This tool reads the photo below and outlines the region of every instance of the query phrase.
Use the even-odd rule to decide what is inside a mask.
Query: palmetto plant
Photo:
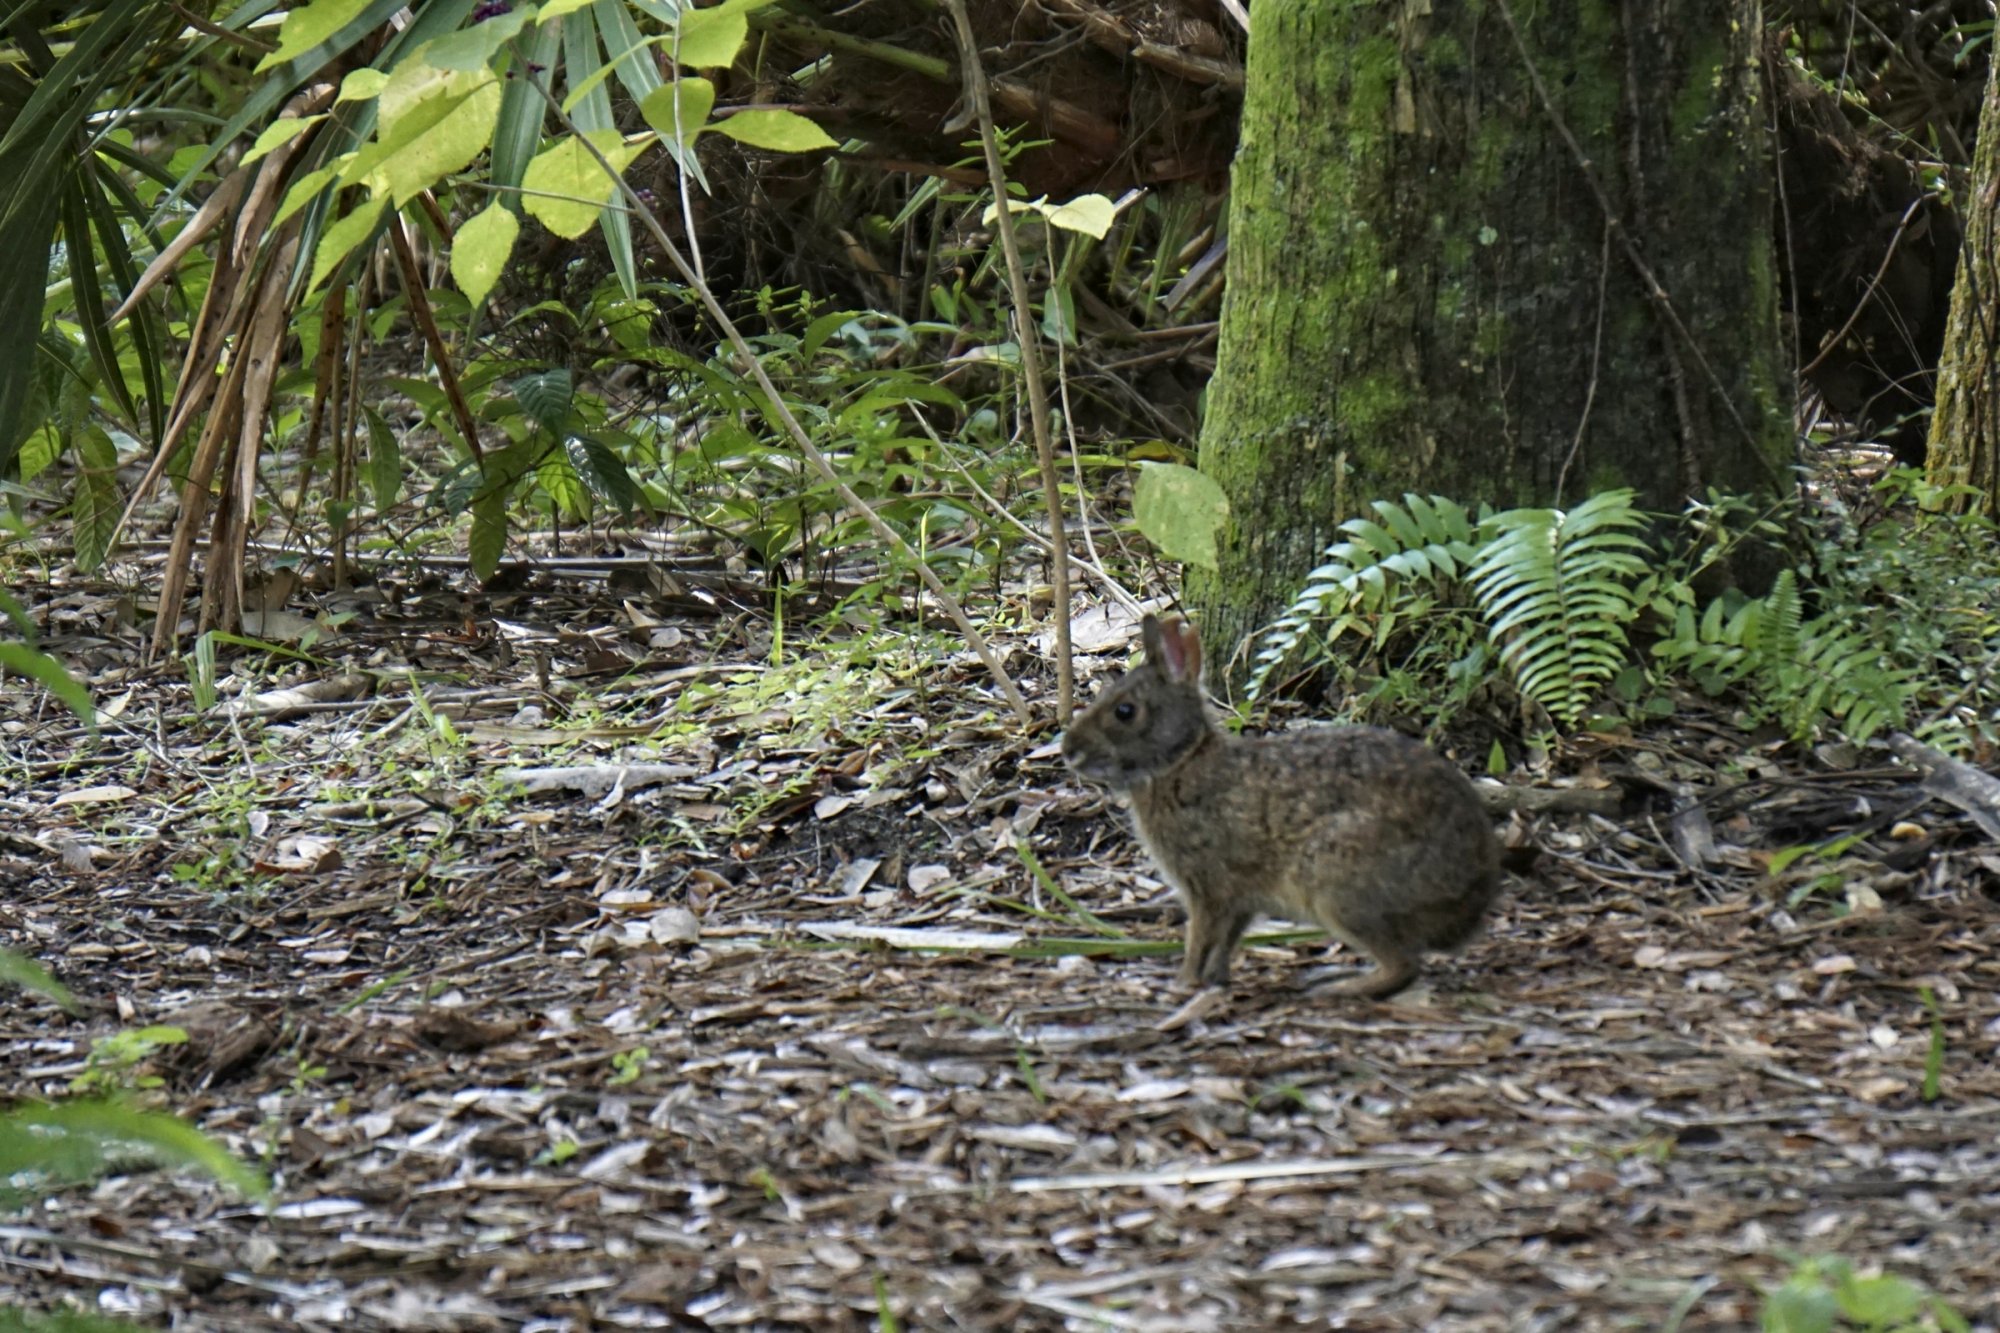
[[[565,423],[541,401],[533,450],[485,441],[430,298],[422,251],[450,252],[452,278],[476,308],[507,265],[523,210],[569,239],[601,225],[612,266],[629,295],[638,289],[630,224],[598,157],[619,168],[657,144],[701,184],[689,145],[711,127],[770,149],[828,148],[832,141],[802,117],[769,109],[710,124],[714,87],[689,73],[661,72],[733,63],[761,0],[732,0],[700,11],[650,0],[555,0],[542,6],[453,0],[316,0],[284,10],[252,1],[211,19],[187,6],[118,0],[86,15],[19,6],[0,22],[16,59],[0,66],[0,168],[15,185],[0,203],[0,339],[43,352],[0,363],[0,477],[17,468],[26,442],[36,469],[67,451],[78,461],[73,510],[79,564],[90,568],[107,555],[124,509],[166,474],[179,483],[180,504],[152,642],[156,655],[172,648],[197,546],[207,541],[200,628],[231,627],[240,618],[245,545],[254,527],[257,470],[288,346],[305,334],[318,346],[306,455],[327,437],[336,453],[334,507],[351,504],[353,439],[382,436],[354,418],[346,382],[372,306],[398,299],[421,339],[447,408],[435,422],[482,482],[471,504],[487,510],[476,555],[497,562],[494,518],[508,491],[552,457],[580,460],[575,491],[629,499],[635,488],[604,473],[602,454],[565,439]],[[97,417],[105,413],[152,454],[145,481],[130,498],[111,490],[117,453]],[[627,135],[613,122],[612,85],[636,101],[650,131]],[[55,411],[66,384],[84,383],[95,411]],[[543,83],[565,98],[561,132],[549,137]],[[184,323],[186,348],[169,355],[163,313]]]

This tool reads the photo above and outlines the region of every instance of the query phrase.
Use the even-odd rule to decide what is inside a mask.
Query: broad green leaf
[[[577,138],[571,135],[536,156],[527,166],[522,183],[525,208],[552,232],[567,239],[577,239],[591,230],[613,189],[602,168]],[[627,145],[618,131],[605,129],[588,132],[589,139],[620,173],[645,145]]]
[[[503,204],[496,202],[460,225],[453,239],[450,254],[450,268],[454,280],[473,306],[481,305],[504,272],[519,231],[518,219]]]
[[[558,433],[569,416],[574,397],[574,386],[571,373],[565,368],[555,368],[522,376],[513,381],[512,387],[515,397],[528,417],[540,428],[552,434]]]
[[[355,19],[367,5],[368,0],[311,0],[309,4],[289,10],[280,30],[278,48],[264,57],[253,72],[261,73],[296,58],[333,36]]]
[[[99,568],[109,553],[111,536],[121,512],[115,477],[117,451],[107,432],[93,423],[86,426],[76,438],[80,467],[74,482],[71,507],[73,538],[79,567],[87,572]]]
[[[73,677],[54,659],[43,653],[19,643],[0,641],[0,666],[8,671],[39,682],[93,730],[97,727],[95,710],[87,689]],[[84,562],[79,548],[79,566]],[[79,495],[83,480],[79,479]],[[115,512],[110,520],[115,522]]]
[[[367,101],[378,97],[389,82],[390,76],[388,71],[368,67],[352,71],[344,77],[336,102]]]
[[[543,21],[559,18],[586,8],[593,0],[551,0],[551,2],[541,7],[539,18]]]
[[[1761,1321],[1763,1333],[1833,1333],[1839,1310],[1833,1296],[1815,1279],[1805,1280],[1795,1279],[1765,1296]]]
[[[1899,1328],[1916,1318],[1925,1304],[1925,1293],[1908,1280],[1895,1275],[1885,1274],[1873,1277],[1850,1277],[1836,1287],[1836,1296],[1843,1313],[1866,1328]]]
[[[1167,557],[1211,569],[1217,564],[1216,533],[1228,517],[1229,505],[1224,492],[1213,479],[1185,465],[1152,463],[1143,465],[1134,492],[1134,517],[1142,533]]]
[[[490,66],[496,54],[530,22],[538,17],[534,5],[522,4],[505,13],[498,14],[428,43],[419,54],[423,61],[441,70],[473,71]]]
[[[389,202],[387,195],[375,195],[359,204],[349,213],[325,228],[316,251],[308,290],[316,289],[347,256],[374,232]]]
[[[45,425],[28,435],[21,445],[18,457],[19,479],[22,483],[30,482],[54,461],[61,453],[61,438],[54,427]]]
[[[75,479],[71,509],[77,565],[84,572],[96,571],[109,555],[111,535],[117,523],[121,508],[115,482],[108,473],[86,471]]]
[[[325,114],[279,120],[268,127],[257,137],[251,148],[243,157],[242,164],[248,165],[278,148],[325,119]]]
[[[612,449],[597,439],[586,437],[571,437],[566,443],[570,459],[577,472],[594,493],[612,504],[625,514],[640,506],[640,493],[625,466]]]
[[[647,124],[669,142],[691,143],[707,124],[715,99],[714,86],[709,80],[694,76],[684,76],[655,90],[641,102],[640,111]],[[675,98],[678,97],[678,127],[676,120]]]
[[[848,310],[836,310],[818,316],[808,325],[800,343],[800,356],[809,361],[831,337],[849,324],[863,317],[863,312]]]
[[[507,532],[507,498],[510,487],[490,484],[472,503],[472,522],[468,545],[470,567],[476,578],[483,582],[493,576],[505,551]]]
[[[381,514],[391,509],[397,501],[403,478],[403,466],[399,443],[392,429],[373,407],[364,407],[369,431],[368,480],[377,513]]]
[[[41,994],[69,1012],[78,1012],[80,1007],[74,995],[39,964],[32,960],[5,950],[0,950],[0,983],[6,983]],[[0,645],[0,651],[9,646],[19,645]]]
[[[812,120],[791,111],[772,109],[742,111],[719,122],[714,127],[727,136],[751,146],[779,152],[800,152],[836,148],[838,144]]]
[[[750,6],[726,0],[724,4],[705,9],[682,10],[678,26],[678,41],[668,47],[680,64],[690,68],[727,67],[734,63],[747,38],[747,16]]]

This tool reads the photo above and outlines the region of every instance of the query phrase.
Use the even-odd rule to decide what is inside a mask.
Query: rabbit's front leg
[[[1181,985],[1190,988],[1201,986],[1226,987],[1233,950],[1254,916],[1254,912],[1191,893],[1186,895],[1188,917],[1185,940],[1184,961],[1180,974]]]

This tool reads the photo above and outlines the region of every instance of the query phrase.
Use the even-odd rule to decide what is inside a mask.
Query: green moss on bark
[[[1277,612],[1344,520],[1376,498],[1435,489],[1469,502],[1522,503],[1580,499],[1583,486],[1635,485],[1650,504],[1675,505],[1691,478],[1753,489],[1789,454],[1789,416],[1777,348],[1768,207],[1743,75],[1757,35],[1749,0],[1683,0],[1671,41],[1654,29],[1657,11],[1624,11],[1625,0],[1557,0],[1513,12],[1562,117],[1701,348],[1678,347],[1619,246],[1607,246],[1604,212],[1533,88],[1497,6],[1262,0],[1252,7],[1251,58],[1231,215],[1230,284],[1200,461],[1233,501],[1218,570],[1194,579],[1192,595],[1221,657]],[[1628,87],[1627,41],[1656,42],[1665,54],[1640,87]],[[1679,373],[1696,403],[1682,421],[1670,385]]]

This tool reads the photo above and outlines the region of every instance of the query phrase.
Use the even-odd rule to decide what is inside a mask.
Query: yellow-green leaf
[[[513,10],[475,23],[461,30],[433,40],[422,48],[420,59],[440,69],[471,71],[486,67],[503,46],[537,16],[533,5],[519,5]]]
[[[502,204],[496,202],[458,227],[451,246],[450,265],[453,279],[473,306],[482,304],[504,270],[519,232],[518,219]]]
[[[347,153],[326,166],[307,173],[294,181],[288,189],[286,196],[270,225],[270,229],[274,230],[301,208],[312,202],[336,177],[353,155]]]
[[[561,17],[587,7],[593,0],[551,0],[551,3],[541,7],[539,18],[543,21]]]
[[[1143,464],[1134,490],[1133,516],[1142,533],[1167,557],[1207,568],[1215,567],[1217,560],[1216,532],[1226,520],[1230,509],[1224,492],[1213,479],[1183,464]]]
[[[598,163],[579,139],[572,135],[537,155],[529,164],[523,176],[523,206],[551,232],[573,240],[589,232],[610,197],[613,186]],[[644,145],[627,145],[616,130],[588,130],[589,139],[620,173]]]
[[[313,269],[308,290],[316,289],[352,250],[372,234],[388,203],[387,196],[377,195],[364,201],[348,214],[325,228],[315,253]]]
[[[1116,205],[1104,195],[1092,193],[1080,196],[1064,204],[1048,207],[1044,211],[1051,225],[1070,231],[1089,235],[1097,239],[1103,239],[1116,216]]]
[[[691,143],[707,122],[715,100],[714,86],[708,79],[692,76],[684,76],[647,94],[640,105],[640,111],[647,124],[669,142]],[[675,101],[678,96],[679,121],[676,128]]]
[[[344,77],[336,102],[372,100],[380,94],[389,82],[389,72],[374,68],[361,68],[350,72]]]
[[[1017,214],[1031,212],[1041,214],[1050,225],[1102,239],[1116,215],[1116,206],[1105,196],[1093,194],[1081,196],[1064,204],[1050,204],[1045,197],[1031,201],[1009,200],[1010,211]],[[998,204],[988,204],[982,216],[983,222],[991,224],[997,216]]]
[[[813,121],[794,112],[778,109],[759,109],[740,112],[718,123],[716,128],[726,135],[751,146],[779,152],[803,152],[837,147],[837,143]]]
[[[575,519],[587,518],[589,513],[589,494],[569,459],[563,452],[550,449],[536,469],[536,480],[549,498],[565,516]]]
[[[725,0],[724,4],[707,9],[683,10],[680,16],[678,41],[670,48],[681,64],[691,68],[726,67],[733,64],[747,37],[747,6]]]
[[[268,154],[326,118],[323,114],[304,117],[282,119],[266,127],[259,135],[242,160],[242,165],[247,165]]]
[[[337,33],[358,16],[371,0],[312,0],[308,4],[289,10],[280,30],[278,48],[263,58],[254,71],[261,73],[309,51]]]
[[[498,78],[484,67],[471,71],[443,71],[417,60],[400,65],[379,97],[380,121],[375,140],[362,148],[342,172],[346,184],[383,179],[399,206],[476,158],[491,142],[502,96]]]

